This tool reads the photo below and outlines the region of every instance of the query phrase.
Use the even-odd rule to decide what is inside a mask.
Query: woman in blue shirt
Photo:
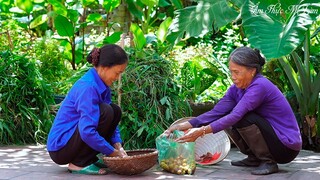
[[[118,125],[121,118],[121,108],[111,102],[111,91],[110,87],[114,81],[116,81],[125,70],[128,62],[128,58],[126,52],[119,46],[110,44],[99,48],[94,48],[87,57],[87,61],[94,66],[77,81],[70,90],[61,105],[58,111],[48,137],[47,144],[47,148],[51,158],[56,163],[61,165],[68,164],[68,170],[73,173],[88,174],[106,174],[106,170],[102,168],[104,163],[96,157],[100,153],[108,156],[118,156],[123,157],[127,155],[122,146],[122,142]]]
[[[270,81],[260,73],[265,62],[265,59],[260,54],[259,50],[254,50],[248,47],[240,47],[233,51],[229,57],[229,67],[233,84],[228,90],[222,99],[215,105],[213,109],[192,119],[187,122],[171,126],[163,135],[169,135],[174,129],[183,130],[188,130],[186,135],[176,140],[180,142],[193,141],[207,133],[215,133],[224,130],[243,154],[249,157],[239,161],[232,161],[231,164],[235,166],[258,167],[251,172],[253,175],[265,175],[278,172],[278,167],[277,163],[287,163],[292,161],[298,154],[302,146],[302,142],[299,127],[290,105],[279,89]]]

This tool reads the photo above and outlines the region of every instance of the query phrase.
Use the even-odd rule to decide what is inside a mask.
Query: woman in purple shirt
[[[120,74],[124,72],[128,62],[128,57],[124,50],[120,47],[116,45],[106,45],[100,48],[94,48],[87,57],[87,61],[94,66],[76,82],[70,90],[62,103],[56,116],[48,137],[47,146],[50,156],[54,162],[61,165],[68,164],[68,170],[73,173],[88,174],[105,174],[107,173],[103,166],[102,160],[98,160],[97,155],[101,153],[107,156],[118,156],[123,157],[127,155],[122,146],[122,142],[118,125],[121,118],[121,108],[111,102],[111,91],[110,87],[114,81],[118,80]]]
[[[229,57],[229,67],[233,84],[228,90],[222,99],[215,105],[213,109],[186,122],[174,125],[168,128],[163,135],[168,135],[174,130],[187,130],[186,135],[176,140],[179,142],[191,142],[207,133],[215,133],[224,130],[243,154],[249,157],[239,161],[232,161],[231,164],[237,166],[258,167],[251,172],[253,175],[264,175],[278,172],[278,163],[287,163],[292,161],[298,154],[301,149],[302,142],[299,128],[293,112],[287,100],[276,86],[266,78],[260,74],[262,67],[265,63],[265,59],[260,54],[259,50],[254,50],[248,47],[240,47],[233,51]]]

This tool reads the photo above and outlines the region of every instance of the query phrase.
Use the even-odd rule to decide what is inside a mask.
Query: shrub
[[[48,38],[43,38],[40,40],[36,41],[33,49],[34,53],[32,56],[36,58],[38,61],[39,66],[39,70],[46,82],[48,82],[51,84],[55,94],[62,94],[63,92],[61,89],[65,80],[71,76],[71,67],[68,67],[69,63],[64,56],[62,52],[60,52],[59,48],[60,47],[55,44],[59,43],[56,40]]]
[[[53,104],[52,91],[51,87],[44,81],[34,61],[22,55],[20,56],[8,51],[0,52],[0,144],[23,144],[40,142],[45,142],[49,130],[52,124],[52,116],[50,110],[50,104]]]
[[[190,116],[190,109],[188,103],[179,97],[179,89],[174,79],[172,71],[174,64],[170,61],[166,60],[156,53],[151,50],[147,50],[145,53],[145,57],[141,58],[134,56],[138,50],[128,49],[130,60],[126,70],[122,77],[122,82],[121,90],[115,91],[115,103],[121,96],[121,107],[123,111],[123,116],[120,126],[122,137],[125,143],[125,148],[129,149],[150,148],[155,147],[155,138],[159,135],[173,122],[181,117]],[[119,88],[119,83],[115,85]],[[122,95],[118,95],[120,91]]]

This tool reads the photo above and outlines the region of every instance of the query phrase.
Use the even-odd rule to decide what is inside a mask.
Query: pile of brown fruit
[[[160,165],[160,167],[167,171],[171,173],[182,175],[183,174],[194,174],[196,167],[196,165],[194,161],[191,162],[193,163],[188,162],[188,160],[182,156],[181,155],[175,158],[171,157],[171,158],[161,160]]]

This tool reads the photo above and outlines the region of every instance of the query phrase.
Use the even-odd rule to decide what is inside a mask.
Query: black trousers
[[[299,151],[296,151],[289,148],[284,145],[283,144],[279,139],[271,125],[263,118],[255,113],[251,112],[244,117],[244,118],[234,125],[233,126],[234,129],[241,128],[249,126],[253,124],[257,125],[261,132],[265,140],[271,154],[276,162],[282,164],[290,162],[299,154]]]
[[[49,152],[51,159],[56,163],[60,165],[71,163],[75,165],[80,167],[84,167],[90,165],[98,160],[97,156],[100,152],[96,151],[86,144],[81,138],[78,127],[66,145],[61,149],[57,151],[53,151]],[[119,106],[112,104],[111,105],[103,103],[104,104],[100,104],[100,114],[99,123],[97,129],[98,133],[103,137],[109,142],[116,128],[120,121],[122,112]]]

